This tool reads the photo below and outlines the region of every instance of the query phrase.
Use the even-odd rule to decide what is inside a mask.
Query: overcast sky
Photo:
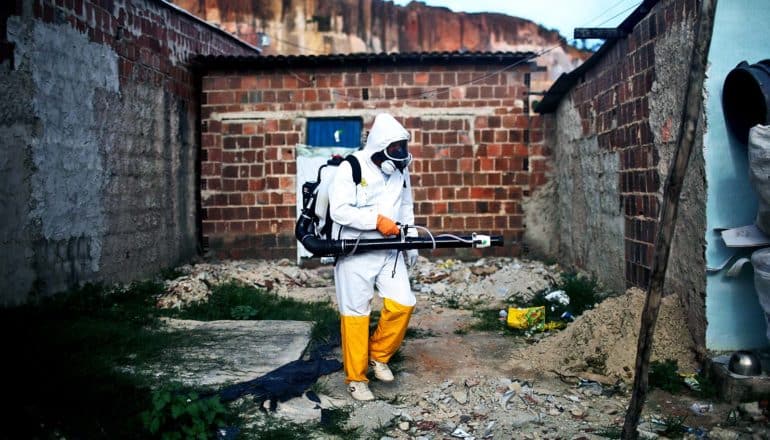
[[[471,0],[423,0],[428,6],[440,6],[447,7],[456,12],[495,12],[528,19],[550,29],[557,29],[567,40],[572,40],[574,27],[616,27],[640,4],[641,0]],[[395,0],[394,3],[401,5],[409,4],[409,0]]]

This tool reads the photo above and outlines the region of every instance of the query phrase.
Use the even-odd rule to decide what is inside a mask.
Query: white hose
[[[433,235],[429,229],[425,227],[417,225],[412,225],[413,228],[424,230],[428,235],[431,239],[433,246],[433,250],[437,249],[436,248],[436,244],[435,239]]]
[[[437,236],[438,237],[447,237],[455,239],[461,242],[467,243],[471,243],[475,242],[471,239],[471,240],[461,238],[461,237],[451,234],[442,234]]]

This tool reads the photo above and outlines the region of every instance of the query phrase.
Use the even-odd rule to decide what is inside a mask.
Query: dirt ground
[[[618,437],[629,399],[640,316],[645,292],[634,289],[603,301],[561,330],[530,338],[515,337],[505,332],[467,330],[474,319],[471,308],[504,307],[504,302],[531,297],[533,291],[552,285],[562,270],[539,262],[510,259],[491,259],[478,262],[432,261],[421,258],[419,268],[413,271],[413,284],[418,300],[410,325],[416,335],[404,341],[394,383],[371,382],[371,389],[378,398],[377,402],[357,402],[348,397],[342,371],[319,378],[319,388],[326,394],[325,405],[352,408],[351,424],[370,431],[382,425],[383,438],[414,439],[463,438],[582,439]],[[764,412],[752,408],[699,399],[690,391],[675,395],[653,389],[648,395],[640,428],[643,438],[770,438]],[[277,262],[233,262],[186,268],[189,280],[237,278],[293,298],[311,301],[326,300],[335,302],[331,266],[303,269],[287,261]],[[681,371],[694,372],[698,370],[680,306],[672,296],[664,300],[656,329],[653,359],[677,359]],[[184,303],[184,294],[172,290],[195,290],[177,281],[165,299]],[[373,309],[381,307],[380,300],[374,300]]]

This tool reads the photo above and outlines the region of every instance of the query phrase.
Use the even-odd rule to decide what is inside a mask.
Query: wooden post
[[[664,187],[659,227],[656,242],[650,284],[642,314],[635,367],[635,376],[631,399],[621,435],[621,439],[638,439],[637,427],[645,400],[648,383],[649,360],[652,347],[654,330],[659,310],[671,243],[675,228],[680,195],[688,163],[695,140],[696,128],[701,115],[703,96],[703,86],[717,0],[701,0],[690,64],[690,73],[686,88],[686,99],[679,131],[678,142],[672,160],[672,166]],[[678,62],[672,58],[671,63]]]

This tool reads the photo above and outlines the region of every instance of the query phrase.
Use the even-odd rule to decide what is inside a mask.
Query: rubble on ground
[[[524,304],[531,300],[535,294],[552,286],[559,281],[561,272],[558,265],[547,265],[538,261],[524,261],[512,258],[483,258],[473,262],[465,262],[453,259],[439,260],[434,262],[421,258],[413,278],[412,288],[428,298],[432,302],[462,308],[472,308],[482,304],[488,307],[493,307],[506,303]]]
[[[157,299],[157,305],[161,308],[181,308],[191,304],[205,301],[211,294],[211,289],[216,286],[227,283],[236,282],[249,286],[263,289],[278,294],[285,294],[288,290],[298,287],[317,287],[328,286],[331,282],[326,271],[309,270],[303,269],[295,265],[286,258],[275,262],[263,260],[231,261],[216,263],[206,263],[182,266],[177,269],[183,276],[165,282],[165,293]]]
[[[441,347],[436,354],[443,361],[425,365],[420,341],[406,341],[407,366],[390,385],[373,382],[376,402],[354,402],[347,393],[341,372],[321,378],[318,406],[304,401],[283,401],[272,415],[306,424],[320,421],[320,408],[347,408],[352,412],[347,425],[377,432],[380,439],[472,439],[497,438],[548,439],[588,439],[617,438],[626,412],[644,292],[634,289],[603,301],[568,324],[564,330],[537,334],[538,338],[514,338],[495,331],[475,339],[451,331],[468,325],[473,318],[470,309],[491,309],[506,304],[525,304],[537,293],[558,285],[562,271],[559,266],[512,258],[486,258],[469,262],[452,259],[432,260],[420,257],[417,268],[410,271],[412,286],[419,299],[411,327],[427,330],[424,344]],[[167,291],[159,300],[160,307],[180,307],[207,299],[215,285],[235,281],[283,295],[307,295],[310,290],[335,299],[330,265],[305,270],[284,259],[279,261],[241,261],[199,264],[180,268],[183,276],[166,283]],[[691,395],[672,395],[652,389],[640,425],[640,438],[671,438],[667,432],[677,420],[681,422],[680,438],[769,438],[766,401],[742,406],[699,400]],[[653,359],[676,359],[682,371],[695,371],[696,367],[683,312],[674,295],[663,299],[655,333]],[[500,349],[485,353],[470,346],[493,338]],[[258,418],[270,415],[259,408],[247,417]],[[442,318],[445,322],[428,329],[420,327]],[[469,373],[484,364],[486,373]]]
[[[543,338],[538,344],[519,350],[512,354],[510,364],[518,368],[536,371],[549,371],[559,374],[591,373],[609,377],[610,381],[621,380],[629,382],[633,379],[638,333],[646,293],[638,288],[630,288],[626,294],[604,300],[593,309],[585,312],[565,329],[547,338]],[[685,311],[674,295],[663,298],[656,326],[651,360],[676,359],[681,371],[696,372],[695,352],[692,340],[687,329]]]

